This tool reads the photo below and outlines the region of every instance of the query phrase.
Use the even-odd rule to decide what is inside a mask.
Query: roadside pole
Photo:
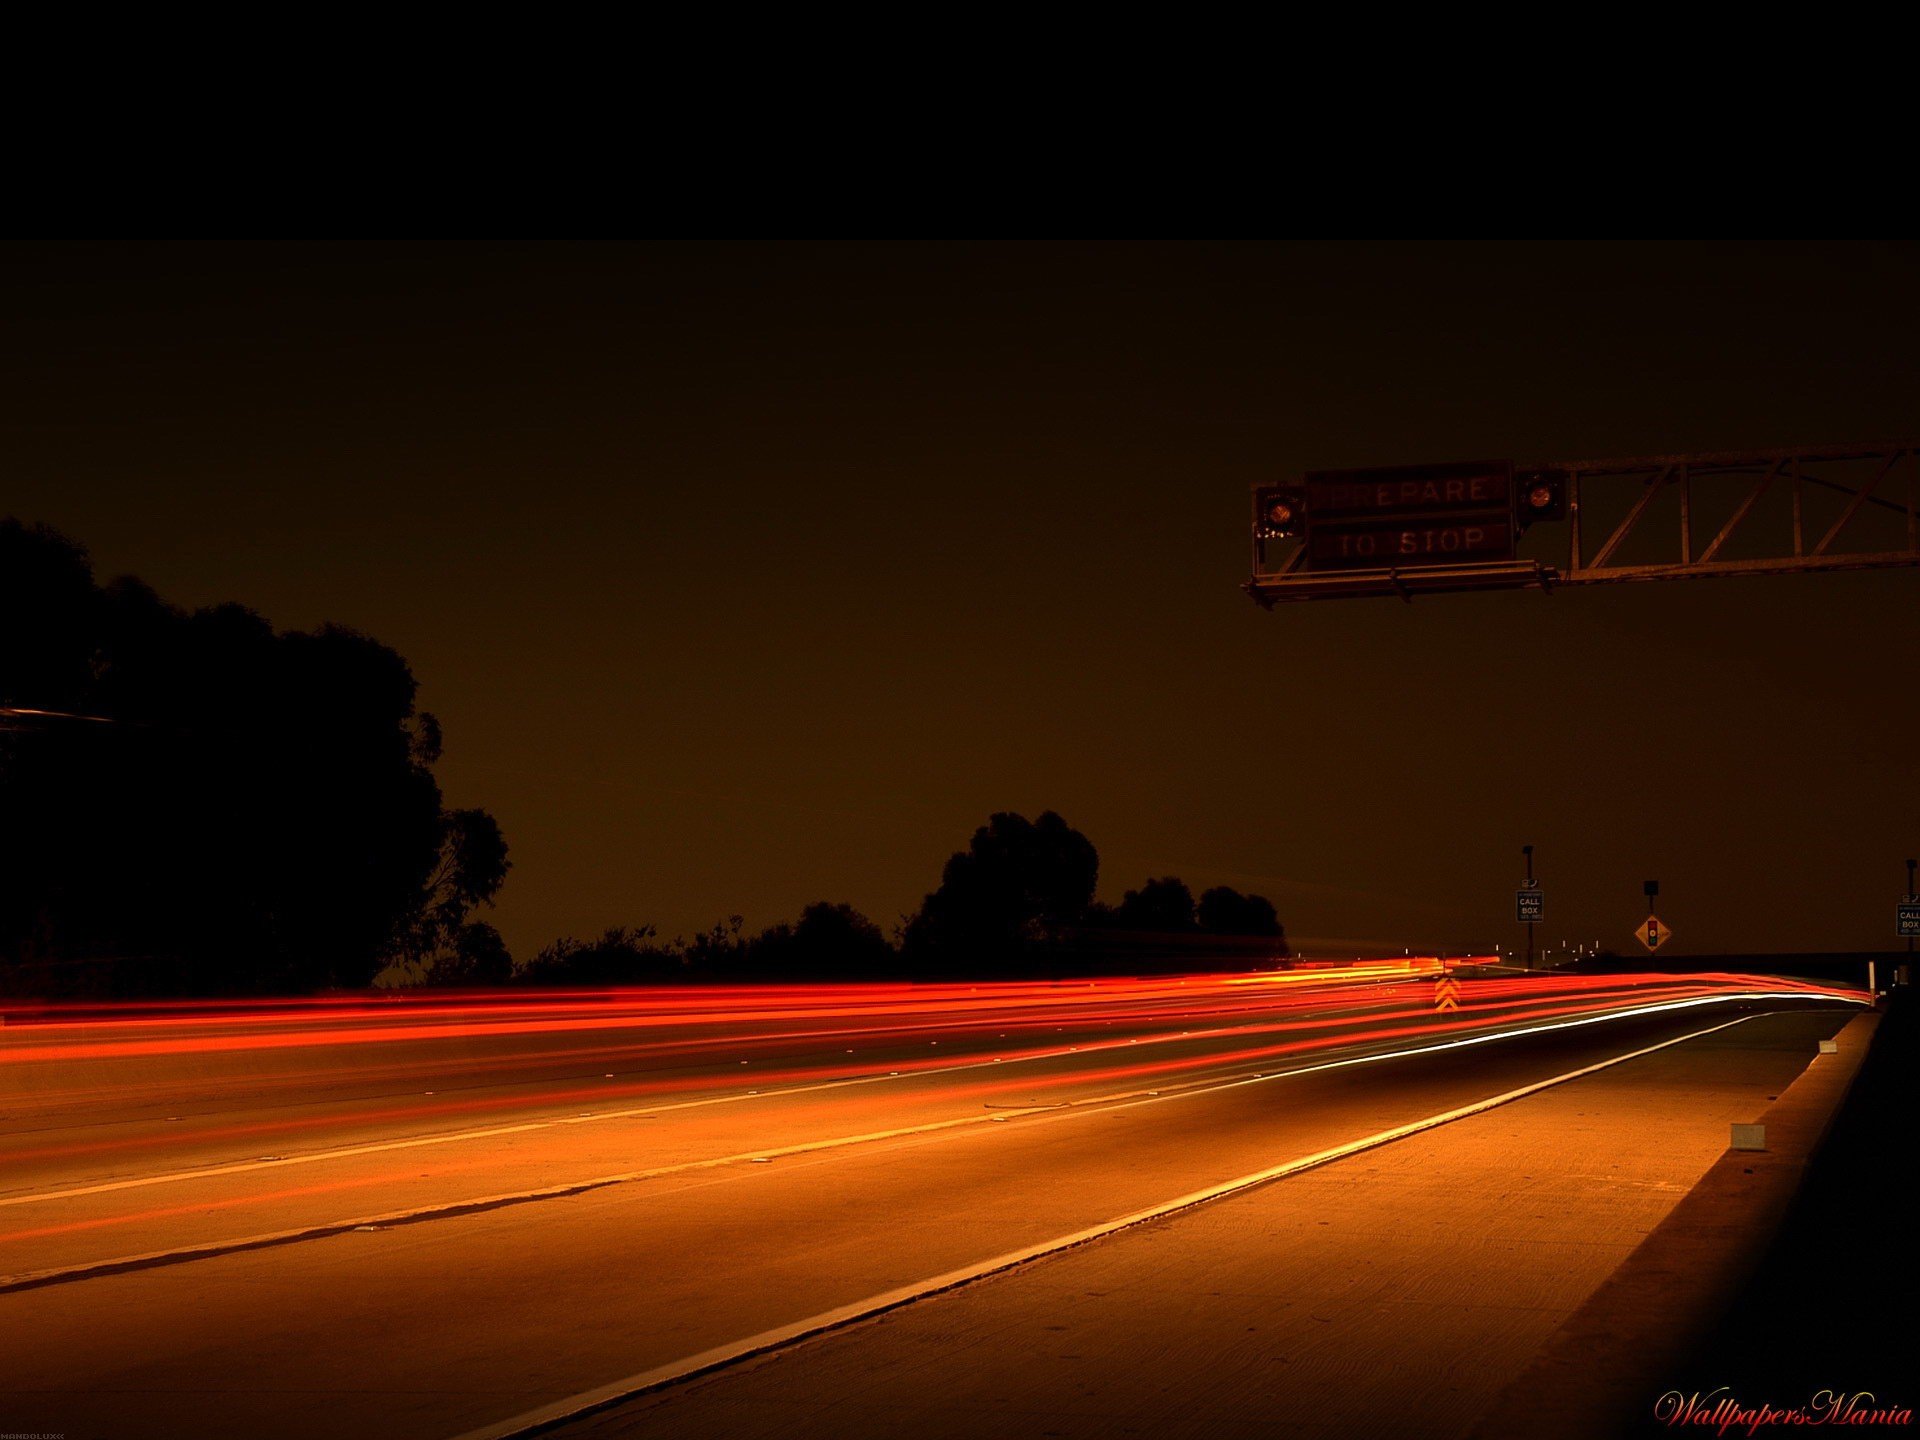
[[[1544,916],[1544,898],[1533,873],[1533,845],[1521,846],[1525,862],[1525,878],[1522,886],[1516,893],[1516,921],[1526,927],[1525,969],[1533,970],[1535,955],[1535,926]]]
[[[1910,857],[1906,862],[1907,878],[1903,901],[1896,913],[1896,933],[1906,938],[1906,951],[1908,958],[1905,964],[1897,968],[1893,984],[1912,984],[1913,962],[1916,933],[1920,933],[1920,887],[1916,887],[1915,874],[1917,861]],[[1873,989],[1873,971],[1871,961],[1869,967],[1869,990]]]
[[[1656,879],[1643,882],[1643,893],[1647,901],[1648,909],[1647,916],[1636,931],[1636,937],[1650,953],[1655,952],[1671,939],[1671,930],[1654,914],[1654,901],[1659,893],[1659,883]]]
[[[1525,968],[1531,971],[1534,966],[1535,921],[1529,920],[1526,926],[1526,951]],[[1533,845],[1527,844],[1522,847],[1525,860],[1525,882],[1527,890],[1532,890],[1535,886],[1533,871]]]
[[[1920,903],[1920,890],[1916,890],[1915,875],[1917,861],[1910,857],[1906,862],[1907,874],[1907,898],[1909,903]],[[1915,946],[1914,937],[1910,934],[1907,938],[1908,967],[1910,977]]]

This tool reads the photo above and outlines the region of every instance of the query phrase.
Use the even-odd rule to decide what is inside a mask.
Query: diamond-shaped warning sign
[[[1651,951],[1656,951],[1671,939],[1671,931],[1657,916],[1649,915],[1639,926],[1635,932],[1636,937],[1644,947]]]

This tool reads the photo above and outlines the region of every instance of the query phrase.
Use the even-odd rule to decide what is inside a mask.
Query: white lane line
[[[1698,999],[1651,1005],[1631,1011],[1592,1016],[1403,1049],[1371,1052],[1284,1070],[1243,1074],[1220,1080],[1173,1082],[1172,1088],[1130,1091],[1081,1101],[1065,1107],[1033,1107],[1024,1114],[991,1113],[691,1161],[539,1188],[460,1200],[258,1234],[1,1276],[0,1294],[335,1236],[366,1228],[404,1225],[545,1200],[568,1198],[604,1188],[745,1162],[750,1163],[1016,1119],[1026,1126],[1165,1103],[1328,1070],[1406,1058],[1544,1032],[1601,1023],[1630,1014],[1649,1014],[1707,1003]]]
[[[333,1236],[365,1228],[395,1226],[545,1200],[566,1198],[604,1188],[743,1163],[766,1163],[776,1159],[1022,1118],[1032,1123],[1077,1114],[1100,1113],[1235,1088],[1243,1084],[1331,1067],[1320,1065],[1293,1072],[1273,1072],[1218,1081],[1161,1082],[1167,1090],[1133,1090],[1057,1105],[1013,1107],[994,1112],[699,1159],[542,1187],[454,1201],[264,1233],[8,1275],[0,1275],[0,1293],[31,1288]],[[1394,1058],[1391,1052],[1373,1058]]]
[[[639,1396],[854,1323],[1110,1235],[1474,1115],[1649,1054],[1708,1036],[1758,1017],[1744,1016],[1405,1124],[1193,1192],[1126,1216],[885,1292],[683,1358],[460,1435],[454,1440],[514,1440],[619,1404]]]
[[[0,1195],[0,1209],[80,1198],[142,1188],[539,1131],[560,1126],[638,1118],[754,1099],[767,1100],[864,1085],[1060,1059],[1071,1053],[1091,1054],[1126,1048],[1120,1042],[1103,1042],[1074,1051],[1064,1050],[1003,1059],[986,1059],[910,1072],[856,1077],[761,1092],[735,1093],[693,1100],[477,1128],[110,1180],[52,1190],[30,1190]],[[1747,992],[1652,1004],[1555,1024],[1487,1031],[1461,1040],[1332,1063],[1349,1064],[1401,1054],[1413,1055],[1581,1024],[1596,1023],[1696,1005],[1783,998],[1845,999],[1838,996],[1811,996],[1804,992]],[[1099,1097],[1070,1103],[1095,1106],[1119,1097]],[[1175,1043],[1187,1036],[1154,1037],[1148,1044]],[[592,1185],[611,1183],[631,1175],[581,1183]],[[527,1192],[531,1198],[550,1192]]]

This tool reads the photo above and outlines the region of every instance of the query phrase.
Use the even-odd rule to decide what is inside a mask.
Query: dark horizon
[[[1570,458],[1913,437],[1920,248],[1901,245],[14,246],[6,288],[6,513],[54,525],[89,547],[101,578],[131,571],[187,606],[239,600],[288,630],[341,622],[404,654],[444,727],[446,801],[497,815],[515,862],[494,918],[515,952],[625,924],[693,935],[732,912],[765,927],[818,900],[846,901],[887,927],[937,885],[941,865],[993,811],[1059,811],[1100,849],[1102,900],[1162,874],[1271,896],[1297,951],[1511,947],[1520,843],[1533,843],[1549,906],[1539,937],[1629,950],[1643,878],[1658,876],[1676,953],[1886,951],[1914,827],[1912,627],[1920,597],[1911,571],[1256,609],[1245,597],[1247,487],[1313,469],[1493,456]]]

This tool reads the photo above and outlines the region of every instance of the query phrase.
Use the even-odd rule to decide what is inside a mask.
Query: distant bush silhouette
[[[595,941],[555,941],[519,969],[514,978],[532,985],[640,985],[884,979],[1002,979],[1206,966],[1256,969],[1287,955],[1286,938],[1270,901],[1217,884],[1195,902],[1186,882],[1171,876],[1148,880],[1111,907],[1093,901],[1101,857],[1085,836],[1049,809],[1038,821],[1005,811],[994,816],[948,861],[939,886],[901,926],[899,948],[849,904],[809,903],[797,921],[746,934],[737,915],[688,940],[661,941],[652,926],[610,930]]]
[[[684,947],[659,944],[653,926],[608,929],[598,939],[586,942],[563,937],[536,954],[517,974],[518,979],[534,985],[607,987],[685,982],[690,978]]]
[[[899,956],[878,927],[848,905],[820,902],[805,907],[797,923],[773,925],[752,938],[743,934],[741,917],[733,916],[690,940],[659,941],[653,926],[608,930],[596,941],[561,940],[538,952],[515,977],[535,985],[628,985],[670,983],[728,983],[887,979],[899,974]]]
[[[779,923],[749,937],[737,915],[690,940],[659,941],[652,927],[609,931],[597,941],[560,940],[533,958],[516,977],[532,984],[575,985],[1048,977],[1214,966],[1243,969],[1269,965],[1289,952],[1274,909],[1265,898],[1215,886],[1196,903],[1189,887],[1176,877],[1150,879],[1111,908],[1092,901],[1099,857],[1090,841],[1051,811],[1032,821],[1013,813],[995,814],[945,866],[941,885],[903,925],[897,948],[865,917],[846,904],[807,905],[796,923]]]
[[[283,634],[237,603],[185,612],[131,578],[96,586],[85,550],[54,530],[0,520],[0,708],[0,794],[0,986],[39,993],[290,992],[364,984],[393,959],[499,970],[482,936],[466,933],[472,909],[491,902],[507,871],[506,845],[484,811],[445,811],[431,770],[440,746],[439,725],[415,710],[416,682],[402,657],[369,637],[338,627]]]

